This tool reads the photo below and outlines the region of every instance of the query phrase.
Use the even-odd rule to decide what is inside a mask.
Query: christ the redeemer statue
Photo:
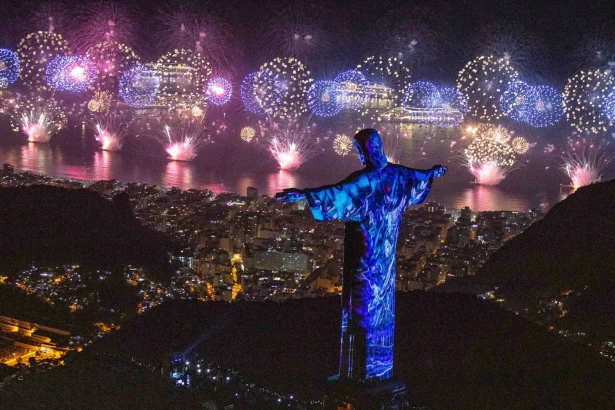
[[[394,350],[396,259],[396,247],[402,214],[409,205],[422,203],[428,195],[433,179],[441,176],[447,171],[446,167],[437,165],[428,170],[417,170],[389,163],[383,151],[380,135],[373,129],[364,129],[354,136],[354,145],[365,168],[353,173],[338,184],[311,189],[288,189],[276,195],[276,199],[292,203],[306,198],[315,219],[322,221],[341,220],[345,222],[342,304],[341,352],[339,381],[366,381],[385,380],[392,377]]]

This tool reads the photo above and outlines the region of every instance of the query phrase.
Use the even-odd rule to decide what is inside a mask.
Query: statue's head
[[[368,167],[379,169],[387,165],[387,159],[383,150],[381,137],[375,129],[363,129],[354,136],[354,145],[359,155],[362,164]]]

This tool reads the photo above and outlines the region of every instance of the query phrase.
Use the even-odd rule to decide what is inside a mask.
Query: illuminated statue
[[[343,269],[341,353],[339,381],[365,381],[386,380],[392,377],[394,348],[396,257],[396,247],[401,217],[407,206],[423,202],[428,195],[433,179],[441,176],[447,171],[446,167],[437,165],[428,170],[416,170],[388,163],[382,148],[382,142],[377,130],[365,129],[354,136],[354,145],[365,168],[353,173],[338,184],[312,189],[287,189],[275,197],[284,202],[295,202],[306,198],[314,218],[321,221],[340,220],[345,221],[344,265]]]

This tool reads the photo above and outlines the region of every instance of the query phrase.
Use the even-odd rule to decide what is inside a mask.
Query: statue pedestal
[[[400,410],[409,408],[405,384],[402,380],[390,379],[392,380],[358,383],[354,383],[334,382],[325,389],[323,405],[323,410]]]

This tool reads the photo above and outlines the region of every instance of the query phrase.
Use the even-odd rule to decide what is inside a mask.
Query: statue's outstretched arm
[[[433,173],[433,177],[436,178],[438,178],[444,175],[448,170],[449,169],[445,166],[439,165],[435,165],[429,170]]]
[[[304,191],[300,189],[293,188],[289,188],[275,194],[275,198],[280,201],[290,203],[297,202],[301,200],[306,199],[306,195]]]
[[[414,205],[422,203],[427,197],[430,191],[432,182],[434,178],[438,178],[444,175],[448,169],[446,166],[438,165],[434,165],[433,167],[427,170],[422,170],[406,168],[403,177],[405,179],[406,193],[409,205]]]
[[[430,178],[438,178],[444,175],[448,170],[447,166],[438,165],[434,165],[431,169],[423,170],[408,168],[411,172],[409,175],[413,178],[421,179],[422,180],[426,180]]]
[[[305,198],[315,219],[321,221],[330,220],[359,221],[363,219],[369,205],[372,189],[369,178],[361,172],[355,172],[339,183],[310,189],[288,189],[275,195],[277,199],[284,202],[296,202]]]

